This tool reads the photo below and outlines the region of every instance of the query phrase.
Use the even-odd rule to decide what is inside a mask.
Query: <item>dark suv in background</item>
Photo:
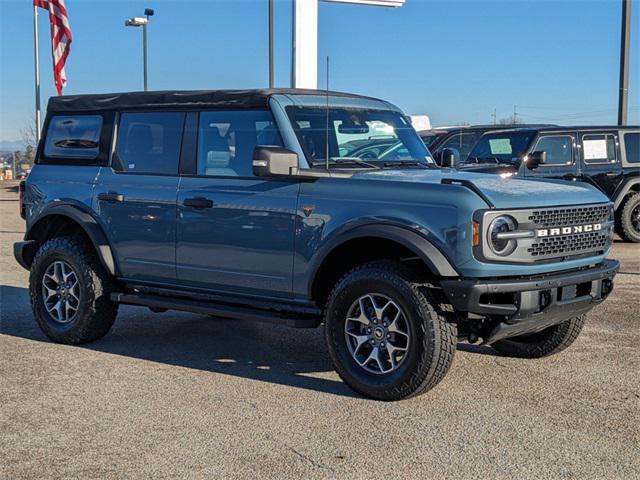
[[[460,167],[462,170],[506,175],[515,174],[523,177],[539,179],[552,178],[586,182],[595,186],[608,196],[614,203],[616,232],[625,241],[640,242],[640,126],[626,127],[609,126],[601,127],[589,126],[585,127],[565,127],[519,128],[487,133],[479,140]]]
[[[464,161],[483,134],[492,131],[496,131],[514,128],[517,125],[478,125],[447,127],[439,127],[418,132],[419,135],[425,143],[433,155],[437,164],[442,166],[440,153],[445,149],[455,149],[458,153],[460,159]],[[534,128],[553,125],[547,125],[529,124],[525,126]]]

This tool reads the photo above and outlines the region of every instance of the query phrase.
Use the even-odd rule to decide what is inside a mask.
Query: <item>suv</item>
[[[326,344],[338,374],[357,392],[377,399],[394,400],[424,392],[438,383],[450,368],[459,338],[491,345],[504,354],[531,358],[557,353],[573,342],[584,325],[586,312],[610,294],[619,262],[606,259],[612,240],[612,206],[606,197],[591,185],[517,180],[437,168],[406,116],[394,106],[378,99],[338,93],[280,89],[247,91],[159,92],[57,97],[51,99],[35,166],[21,189],[21,209],[27,225],[24,241],[14,244],[15,258],[30,271],[30,297],[35,319],[49,339],[70,345],[98,340],[111,329],[120,304],[144,306],[156,312],[172,309],[235,319],[261,320],[303,327],[324,326]],[[402,146],[391,159],[340,157],[343,146],[368,137],[372,129],[383,130]]]
[[[488,132],[515,128],[514,125],[502,125],[495,124],[491,125],[477,125],[450,127],[438,127],[429,130],[419,131],[418,133],[433,155],[435,160],[438,165],[442,165],[441,152],[446,149],[455,149],[459,156],[460,160],[464,161],[482,135]],[[549,125],[538,125],[530,124],[526,126],[534,127],[551,126]]]
[[[556,178],[590,183],[603,192],[614,203],[616,232],[625,241],[640,242],[640,127],[568,127],[522,128],[486,133],[472,150],[462,168],[468,171],[514,174],[530,178]]]

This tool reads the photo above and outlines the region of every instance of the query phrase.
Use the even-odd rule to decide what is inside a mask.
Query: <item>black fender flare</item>
[[[25,240],[40,240],[33,235],[37,225],[48,217],[55,215],[63,216],[68,218],[78,224],[86,234],[92,243],[102,264],[111,275],[117,276],[119,270],[109,242],[103,228],[93,216],[82,208],[82,206],[71,204],[55,204],[43,210],[31,223],[25,235]]]
[[[359,238],[374,237],[383,238],[394,241],[404,246],[416,254],[434,274],[440,277],[460,277],[459,272],[454,268],[452,263],[442,251],[426,238],[418,233],[407,228],[394,225],[380,224],[359,226],[342,233],[321,247],[309,267],[311,272],[307,286],[310,297],[318,274],[328,255],[345,242]]]
[[[617,194],[615,195],[614,206],[614,210],[618,209],[624,199],[631,190],[634,185],[640,185],[640,178],[635,178],[627,181]]]

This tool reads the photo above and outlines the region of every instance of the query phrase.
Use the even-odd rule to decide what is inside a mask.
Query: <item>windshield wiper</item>
[[[399,166],[403,167],[408,166],[406,167],[415,166],[420,166],[428,168],[430,168],[430,166],[429,165],[424,163],[417,160],[396,160],[398,161],[393,161],[385,162],[383,165],[386,167]]]
[[[358,165],[369,168],[377,169],[381,169],[381,167],[372,163],[364,161],[359,158],[355,157],[332,157],[329,159],[329,163],[337,165]],[[316,160],[313,165],[316,166],[320,166],[325,165],[325,160]]]
[[[476,157],[471,157],[471,156],[463,163],[477,163],[475,164],[483,163],[487,163],[487,161],[491,161],[499,165],[503,165],[510,166],[511,164],[503,162],[499,158],[494,156]]]

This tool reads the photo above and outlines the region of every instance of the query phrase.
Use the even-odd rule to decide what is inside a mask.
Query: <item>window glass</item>
[[[556,136],[544,136],[540,138],[533,150],[535,152],[543,151],[546,152],[546,165],[565,165],[572,164],[573,160],[573,140],[571,136],[565,135],[560,135]]]
[[[634,163],[640,163],[640,133],[628,133],[624,134],[624,138],[626,158],[627,162]]]
[[[528,131],[515,131],[513,132],[504,132],[488,133],[483,135],[472,148],[466,159],[466,163],[509,163],[514,164],[518,163],[533,139],[534,132]]]
[[[444,142],[439,148],[439,150],[446,148],[454,148],[460,153],[460,157],[463,161],[469,154],[481,135],[481,133],[468,133],[456,133]],[[510,147],[508,153],[512,153],[511,149]]]
[[[126,172],[139,173],[177,175],[179,162],[185,114],[181,112],[151,112],[147,113],[121,113],[118,129],[118,138],[115,152],[119,169]]]
[[[253,152],[256,146],[283,146],[280,134],[270,112],[266,110],[240,110],[232,111],[201,112],[200,116],[198,142],[198,175],[221,176],[240,176],[245,177],[252,176],[252,166]]]
[[[298,139],[312,166],[324,166],[328,152],[330,162],[355,160],[354,166],[360,160],[368,163],[402,161],[417,161],[430,164],[432,160],[429,152],[410,124],[403,115],[395,111],[359,109],[355,108],[298,107],[289,106],[287,110]]]
[[[46,157],[56,157],[92,159],[97,157],[99,149],[99,142],[102,125],[102,117],[98,115],[75,115],[71,116],[55,116],[50,120],[44,152]]]
[[[616,151],[616,140],[614,135],[610,134],[591,134],[589,135],[583,135],[582,139],[583,157],[586,163],[615,163],[617,158]]]

